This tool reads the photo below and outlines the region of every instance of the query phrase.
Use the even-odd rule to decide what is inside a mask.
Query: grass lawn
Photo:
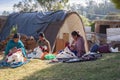
[[[48,64],[48,62],[46,61],[37,60],[33,60],[29,63],[21,67],[13,69],[11,68],[0,68],[0,80],[120,80],[120,53],[114,53],[110,54],[104,54],[102,58],[95,61],[82,62],[74,63],[64,63]]]

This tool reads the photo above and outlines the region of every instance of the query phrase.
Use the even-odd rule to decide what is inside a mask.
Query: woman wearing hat
[[[20,39],[20,35],[21,34],[17,33],[15,34],[14,34],[13,38],[10,40],[9,41],[7,44],[5,51],[5,56],[7,56],[11,50],[18,49],[20,49],[18,48],[22,49],[23,56],[26,57],[26,51],[24,45]]]

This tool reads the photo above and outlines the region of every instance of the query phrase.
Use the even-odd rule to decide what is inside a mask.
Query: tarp
[[[6,23],[1,32],[0,35],[1,40],[7,39],[6,38],[10,33],[10,31],[13,25],[18,25],[18,32],[24,34],[26,34],[28,36],[34,36],[34,37],[38,35],[40,32],[44,32],[50,23],[64,20],[65,17],[67,13],[67,11],[59,10],[61,11],[51,12],[53,11],[49,12],[41,12],[25,13],[14,13],[10,15],[9,16]]]

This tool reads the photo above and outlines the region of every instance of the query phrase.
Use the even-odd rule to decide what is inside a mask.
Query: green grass
[[[82,62],[74,63],[64,63],[48,64],[48,62],[46,61],[37,60],[33,60],[29,63],[21,67],[13,69],[9,68],[0,68],[0,80],[120,80],[120,53],[115,53],[111,54],[104,54],[102,58],[95,61]]]

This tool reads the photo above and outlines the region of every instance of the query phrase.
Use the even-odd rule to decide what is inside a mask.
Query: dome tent
[[[62,48],[60,47],[61,48],[56,48],[58,47],[60,46],[60,44],[59,40],[62,41],[66,40],[70,40],[70,35],[72,31],[76,30],[80,32],[81,36],[83,36],[83,37],[85,41],[85,47],[86,51],[88,51],[88,47],[86,37],[84,26],[81,18],[76,12],[71,12],[60,10],[61,11],[51,12],[41,12],[25,13],[14,13],[8,16],[8,18],[5,25],[4,26],[1,32],[0,31],[0,36],[3,41],[9,34],[12,27],[12,26],[17,24],[18,26],[18,32],[24,34],[26,34],[28,36],[32,36],[37,37],[40,32],[44,32],[44,33],[46,37],[50,42],[52,49],[53,51],[55,48],[58,49]],[[64,45],[65,42],[60,42],[63,43],[63,45],[61,45],[62,46]]]

